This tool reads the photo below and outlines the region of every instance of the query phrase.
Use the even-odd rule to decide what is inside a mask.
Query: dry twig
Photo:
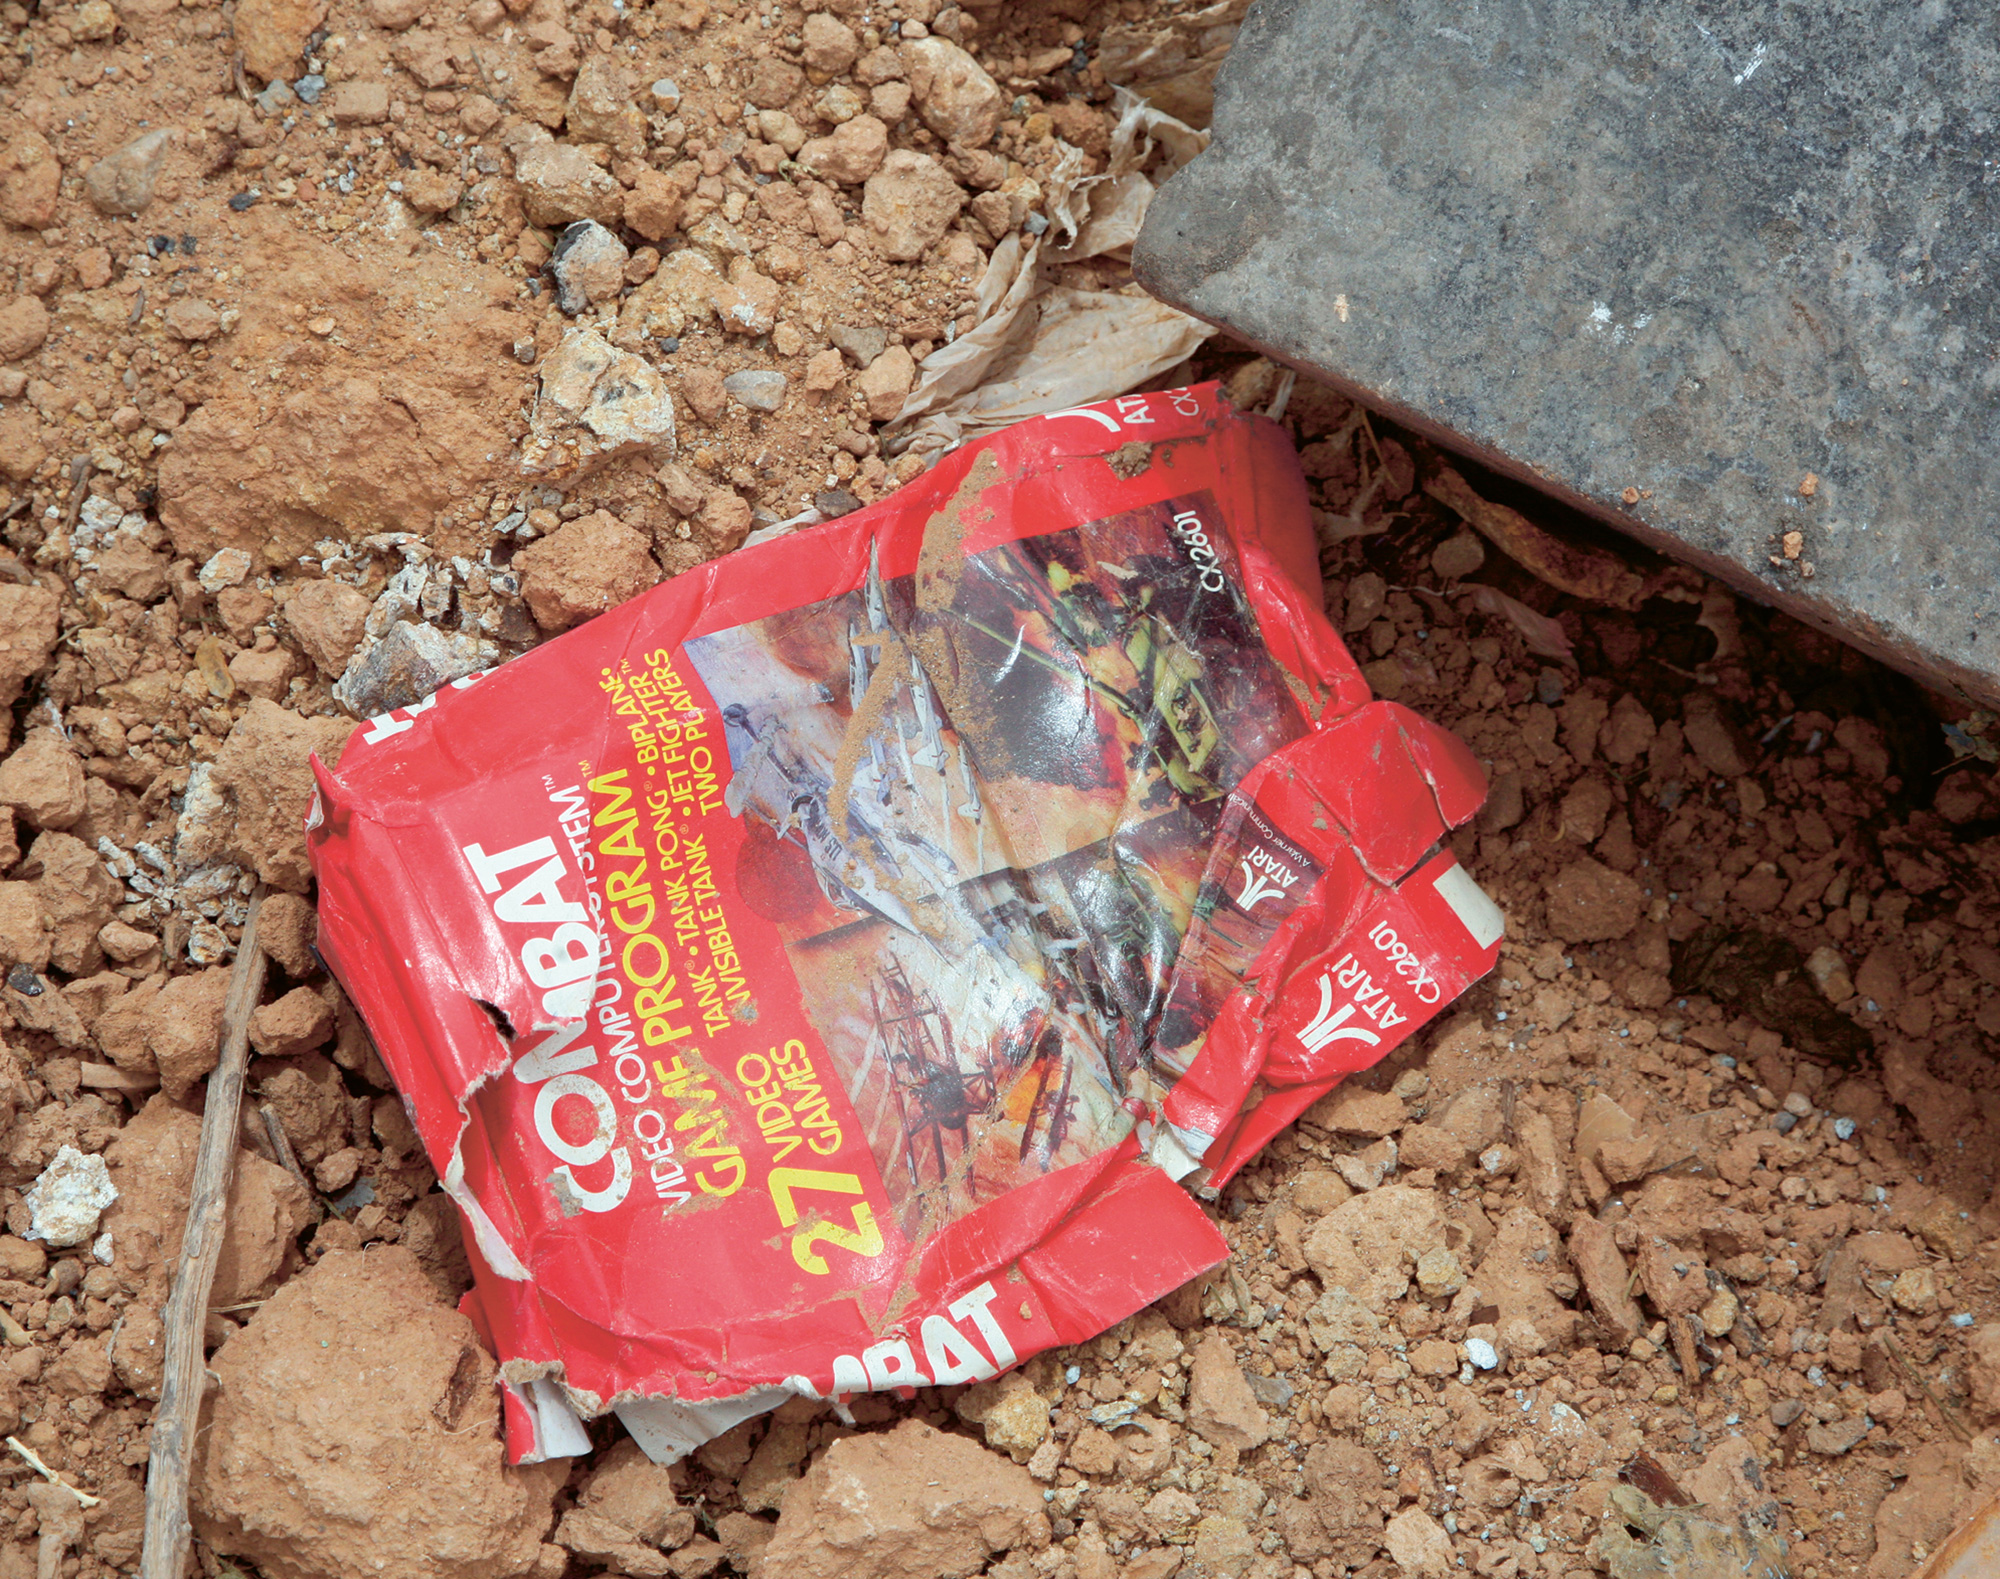
[[[278,1115],[268,1103],[259,1103],[257,1108],[266,1135],[278,1161],[305,1189],[310,1199],[317,1200],[317,1191],[313,1180],[305,1171],[291,1145]]]
[[[70,1485],[32,1449],[10,1435],[5,1438],[6,1444],[47,1481],[68,1491],[82,1508],[98,1506],[102,1499]]]
[[[159,1401],[153,1421],[146,1493],[141,1579],[181,1579],[191,1534],[187,1510],[191,1458],[205,1375],[203,1344],[210,1295],[226,1227],[227,1203],[239,1141],[240,1110],[248,1058],[249,1021],[262,995],[267,966],[256,935],[263,897],[260,887],[244,923],[224,1011],[220,1059],[208,1082],[199,1147],[179,1268],[164,1315],[166,1354]]]

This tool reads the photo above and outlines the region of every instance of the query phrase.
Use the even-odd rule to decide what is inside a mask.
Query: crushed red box
[[[476,1281],[466,1307],[503,1360],[510,1448],[517,1461],[585,1450],[580,1421],[614,1410],[649,1454],[666,1460],[788,1398],[983,1380],[1044,1348],[1086,1340],[1227,1256],[1199,1200],[1341,1077],[1376,1062],[1495,962],[1502,919],[1443,842],[1482,802],[1484,775],[1455,737],[1370,691],[1324,614],[1305,485],[1284,432],[1205,386],[1126,397],[1025,422],[964,448],[874,507],[704,564],[493,671],[360,727],[335,770],[321,766],[309,833],[325,957],[364,1016],[466,1230]]]

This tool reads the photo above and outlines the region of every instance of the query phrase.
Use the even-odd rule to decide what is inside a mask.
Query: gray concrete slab
[[[1386,409],[1400,420],[1554,492],[1927,680],[2000,702],[2000,296],[1995,289],[2000,130],[2000,13],[1990,0],[1729,0],[1257,0],[1218,79],[1213,144],[1159,193],[1135,252],[1137,274],[1153,292]]]

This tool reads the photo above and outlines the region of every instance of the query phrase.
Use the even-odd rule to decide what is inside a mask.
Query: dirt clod
[[[1271,1426],[1225,1337],[1214,1332],[1197,1347],[1189,1383],[1188,1419],[1191,1427],[1212,1444],[1247,1451],[1261,1445],[1271,1435]]]
[[[763,1572],[807,1579],[954,1579],[980,1571],[991,1558],[1015,1550],[1031,1555],[1049,1544],[1049,1527],[1041,1493],[1027,1472],[995,1454],[915,1420],[906,1420],[888,1433],[836,1441],[785,1498],[776,1533],[763,1554]]]
[[[304,817],[313,792],[310,759],[315,754],[329,766],[336,765],[350,733],[346,723],[336,719],[304,717],[263,699],[255,699],[231,732],[214,762],[214,785],[228,809],[229,845],[272,887],[303,893],[311,880],[304,849]]]
[[[33,730],[5,760],[0,762],[0,805],[14,810],[23,822],[34,828],[67,829],[85,812],[85,782],[81,763],[55,730]]]
[[[522,576],[522,594],[540,627],[551,632],[565,629],[636,595],[659,580],[659,569],[650,556],[648,540],[607,512],[599,511],[570,523],[519,553],[514,560]]]
[[[1548,889],[1549,928],[1567,942],[1581,943],[1626,937],[1638,923],[1644,896],[1635,880],[1596,861],[1585,858],[1572,863],[1557,874]]]
[[[362,640],[370,602],[364,593],[344,583],[327,580],[309,580],[295,587],[285,605],[284,620],[304,652],[324,676],[338,678]]]
[[[267,1301],[209,1363],[220,1379],[211,1426],[198,1457],[192,1512],[198,1534],[219,1552],[246,1557],[279,1579],[433,1579],[501,1579],[534,1573],[565,1467],[561,1462],[515,1470],[506,1467],[498,1430],[499,1405],[492,1364],[467,1320],[442,1304],[411,1253],[397,1246],[329,1253]]]

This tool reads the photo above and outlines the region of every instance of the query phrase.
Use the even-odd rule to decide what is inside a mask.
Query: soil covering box
[[[308,844],[320,885],[321,949],[367,1019],[442,1180],[465,1214],[476,1285],[467,1305],[503,1361],[511,1448],[520,1460],[584,1450],[578,1419],[615,1409],[649,1454],[667,1460],[791,1395],[822,1397],[987,1379],[1041,1349],[1085,1340],[1227,1256],[1191,1190],[1214,1189],[1315,1099],[1404,1040],[1497,959],[1501,917],[1442,843],[1483,801],[1484,774],[1456,738],[1370,691],[1324,615],[1303,477],[1281,429],[1233,409],[1213,386],[1143,394],[1024,423],[964,449],[876,507],[689,571],[506,666],[367,723],[319,779]]]

